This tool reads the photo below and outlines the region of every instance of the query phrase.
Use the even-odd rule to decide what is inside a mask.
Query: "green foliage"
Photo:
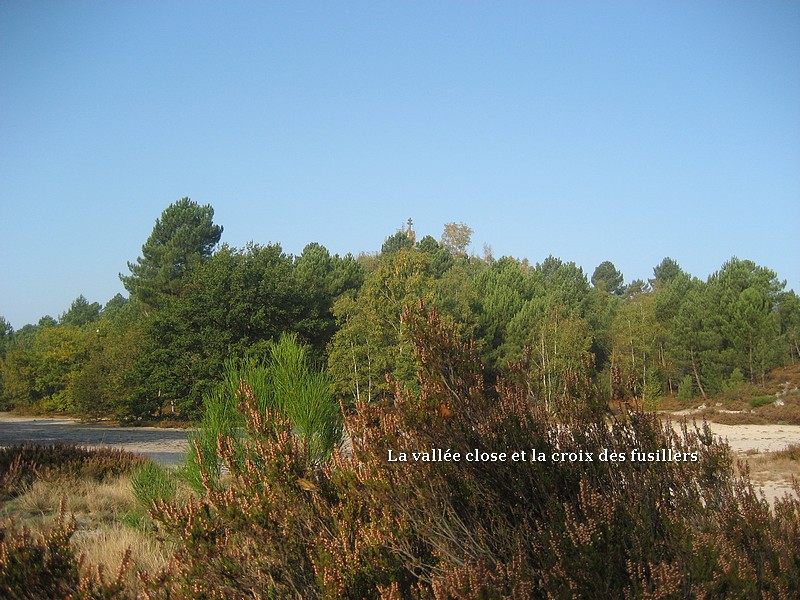
[[[5,400],[15,408],[32,411],[53,411],[66,412],[74,409],[74,404],[68,390],[75,372],[86,359],[88,352],[90,333],[74,325],[53,325],[36,328],[10,347],[3,362],[3,383]]]
[[[761,395],[759,396],[755,396],[750,399],[750,406],[753,408],[758,408],[775,402],[776,399],[774,395]]]
[[[724,386],[723,390],[728,397],[735,399],[741,399],[743,396],[745,391],[746,383],[743,373],[737,366],[732,372]]]
[[[168,206],[157,221],[150,236],[142,248],[142,255],[133,263],[128,263],[131,275],[120,277],[127,290],[135,297],[150,306],[160,306],[166,296],[178,296],[186,277],[196,266],[209,258],[215,245],[219,242],[223,228],[213,223],[214,210],[210,205],[200,206],[186,197]]]
[[[363,287],[355,297],[342,296],[333,308],[339,327],[332,340],[329,349],[328,367],[334,382],[334,392],[354,398],[369,400],[378,398],[388,391],[387,373],[410,387],[416,384],[414,359],[410,344],[405,336],[401,318],[404,308],[418,304],[420,298],[430,299],[433,294],[433,279],[428,255],[415,249],[403,249],[391,254],[382,255],[376,269],[366,276]]]
[[[131,472],[131,483],[135,498],[140,507],[146,511],[150,509],[155,501],[171,501],[175,498],[177,491],[177,482],[174,474],[164,467],[154,462],[146,462]]]
[[[316,371],[311,368],[307,346],[299,344],[295,336],[283,335],[270,349],[269,380],[271,396],[265,409],[276,410],[287,418],[293,425],[293,431],[308,447],[308,451],[312,461],[318,462],[326,459],[334,447],[341,441],[342,431],[342,417],[340,405],[331,395],[331,383],[324,371]]]
[[[6,320],[3,316],[0,316],[0,360],[4,357],[8,346],[11,341],[13,332],[13,327]]]
[[[415,244],[414,239],[404,231],[399,231],[391,236],[387,237],[382,246],[381,251],[381,255],[388,255],[393,254],[401,250],[414,248]]]
[[[72,325],[80,327],[98,320],[100,316],[101,306],[98,302],[91,303],[81,294],[77,299],[73,301],[68,311],[61,315],[59,322],[62,324]]]
[[[673,259],[669,257],[665,257],[660,264],[653,268],[653,272],[654,278],[650,280],[652,286],[659,286],[667,284],[675,279],[686,275],[677,262]]]
[[[201,489],[203,472],[216,481],[220,474],[218,456],[218,440],[221,436],[230,440],[240,459],[246,455],[242,403],[250,397],[260,414],[276,413],[292,422],[292,432],[304,445],[311,461],[317,463],[326,459],[334,447],[340,443],[342,435],[342,416],[340,407],[331,394],[331,383],[325,372],[315,371],[311,366],[308,347],[300,344],[296,336],[283,334],[278,342],[270,345],[267,360],[262,362],[251,360],[229,363],[225,380],[206,396],[204,414],[196,432],[190,436],[191,449],[187,460],[186,479],[197,489]]]
[[[618,271],[611,261],[605,261],[596,267],[591,278],[591,282],[594,287],[612,294],[621,295],[623,291],[623,285],[624,277],[622,273]]]
[[[285,333],[295,333],[308,348],[310,361],[327,364],[334,391],[347,407],[360,400],[382,400],[393,394],[387,376],[410,390],[419,390],[416,373],[419,366],[400,316],[405,308],[418,306],[420,300],[434,307],[467,338],[472,336],[489,382],[506,372],[511,362],[525,365],[532,391],[552,404],[568,392],[570,376],[591,377],[601,390],[598,402],[609,396],[640,400],[660,385],[663,393],[674,395],[687,375],[698,395],[706,399],[719,392],[731,393],[732,377],[739,372],[749,384],[764,387],[768,370],[800,358],[800,301],[771,270],[734,257],[704,282],[691,277],[670,257],[655,267],[649,283],[636,279],[623,291],[622,275],[609,260],[596,267],[590,284],[582,268],[552,256],[533,266],[526,260],[466,257],[472,229],[460,223],[447,223],[441,243],[427,235],[417,243],[411,227],[388,237],[380,254],[341,257],[312,242],[296,257],[285,254],[278,244],[215,248],[222,230],[213,223],[213,209],[183,198],[162,213],[129,276],[123,278],[132,298],[114,297],[104,309],[80,296],[58,322],[49,316],[14,333],[5,321],[0,322],[0,401],[3,407],[26,411],[68,411],[89,419],[202,418],[203,400],[226,375],[226,360],[263,359],[269,345]]]
[[[433,237],[428,235],[422,238],[417,246],[420,251],[426,253],[429,257],[432,272],[435,278],[439,278],[453,266],[455,262],[453,254],[447,249],[439,244]]]
[[[688,401],[694,399],[694,383],[691,375],[685,375],[681,381],[679,386],[677,395],[680,400]]]
[[[103,320],[93,335],[90,331],[88,357],[74,372],[70,382],[69,393],[75,412],[84,419],[91,420],[106,417],[126,418],[128,400],[135,389],[130,374],[140,355],[143,330],[137,323],[127,323],[121,318],[116,322],[109,323]]]
[[[781,335],[785,343],[784,356],[786,356],[793,362],[800,360],[800,298],[793,290],[782,294],[780,303],[777,312]]]
[[[657,409],[657,401],[663,394],[662,384],[659,379],[652,376],[647,380],[642,392],[642,398],[644,402],[644,409],[651,411]]]
[[[352,257],[330,256],[322,246],[310,245],[296,261],[284,253],[279,245],[259,246],[251,243],[244,251],[225,246],[192,272],[180,297],[171,298],[146,322],[141,353],[132,372],[138,384],[129,411],[134,416],[161,415],[174,412],[192,418],[199,417],[203,397],[223,378],[226,360],[263,357],[269,342],[278,339],[282,333],[293,332],[310,345],[314,359],[321,360],[335,327],[333,308],[335,298],[361,283],[362,270]]]
[[[331,256],[325,248],[318,244],[309,244],[294,261],[293,277],[298,294],[302,294],[302,303],[300,315],[295,324],[295,330],[300,332],[309,345],[315,359],[321,360],[327,345],[335,332],[336,328],[333,306],[336,299],[346,292],[359,289],[363,283],[364,277],[363,267],[349,254],[342,258],[337,255]]]
[[[611,362],[619,371],[629,391],[633,396],[641,398],[646,397],[648,384],[654,379],[654,375],[663,364],[659,352],[665,340],[662,327],[657,321],[653,295],[639,294],[630,298],[619,307],[612,321],[609,333],[612,344]]]
[[[723,351],[728,355],[728,362],[741,368],[752,384],[759,380],[763,384],[766,371],[778,364],[778,355],[774,341],[778,338],[780,329],[776,308],[780,303],[785,282],[779,282],[774,272],[749,261],[734,257],[723,265],[722,269],[709,278],[709,289],[717,310]]]
[[[722,335],[719,325],[719,308],[714,298],[713,291],[708,285],[695,280],[690,285],[672,320],[669,344],[669,349],[674,361],[683,372],[692,376],[697,387],[703,397],[707,399],[708,393],[721,386],[722,357],[721,353],[723,342]]]
[[[292,260],[276,245],[262,246],[251,245],[245,250],[235,250],[224,246],[206,262],[193,271],[180,297],[171,298],[146,322],[142,352],[133,370],[138,386],[129,410],[133,416],[161,415],[177,411],[186,417],[197,417],[202,404],[202,399],[223,376],[225,360],[263,353],[265,343],[291,328],[301,314],[303,294],[292,281]]]

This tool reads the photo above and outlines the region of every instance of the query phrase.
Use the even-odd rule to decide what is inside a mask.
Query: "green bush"
[[[649,410],[655,410],[657,406],[658,400],[663,395],[663,387],[661,382],[653,376],[646,382],[648,383],[644,386],[643,395],[644,407]]]
[[[149,510],[155,501],[171,501],[175,498],[177,490],[177,483],[174,475],[166,468],[154,462],[148,462],[134,470],[131,474],[131,480],[132,488],[138,504],[145,510]]]
[[[681,381],[679,385],[677,394],[679,399],[687,401],[694,399],[694,383],[692,378],[690,375],[686,375]]]
[[[756,408],[767,405],[772,403],[776,400],[775,396],[771,395],[759,395],[761,396],[756,396],[750,399],[750,403],[751,407]]]

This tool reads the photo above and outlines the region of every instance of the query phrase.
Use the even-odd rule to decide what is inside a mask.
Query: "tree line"
[[[58,319],[47,316],[16,331],[0,316],[0,405],[22,411],[74,413],[89,418],[149,419],[154,417],[199,418],[205,397],[219,384],[231,363],[265,357],[282,334],[293,334],[306,345],[312,361],[327,368],[333,390],[345,405],[384,398],[397,382],[410,391],[418,390],[418,363],[402,315],[406,308],[434,307],[481,359],[487,382],[512,372],[534,396],[553,406],[589,381],[592,391],[588,403],[632,399],[650,401],[669,394],[704,398],[744,382],[762,383],[768,370],[800,359],[800,300],[771,269],[734,257],[704,281],[692,276],[669,257],[654,267],[652,278],[624,283],[624,277],[609,260],[599,264],[590,277],[576,264],[551,256],[536,264],[510,257],[495,259],[487,247],[482,258],[468,254],[472,230],[463,223],[447,223],[439,241],[429,235],[417,240],[411,225],[386,239],[379,253],[338,256],[317,243],[309,243],[298,257],[285,253],[279,244],[251,244],[239,249],[220,242],[223,228],[213,222],[214,210],[185,198],[164,209],[138,257],[120,277],[129,296],[117,295],[103,306],[80,295]]]

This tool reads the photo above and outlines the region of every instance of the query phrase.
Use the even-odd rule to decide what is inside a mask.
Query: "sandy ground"
[[[22,417],[0,412],[0,447],[31,441],[43,443],[53,443],[58,442],[82,445],[89,447],[108,446],[146,455],[163,464],[172,465],[182,462],[184,454],[188,448],[187,436],[189,430],[145,427],[121,427],[98,424],[86,424],[69,418]]]
[[[50,443],[59,442],[84,445],[89,447],[108,446],[146,455],[163,464],[174,465],[182,462],[184,453],[188,449],[187,430],[144,427],[120,427],[105,425],[84,424],[74,419],[63,418],[22,417],[0,412],[0,447],[30,441]],[[727,441],[739,459],[752,459],[765,456],[793,444],[800,445],[800,426],[778,425],[728,425],[709,423],[714,434]],[[771,501],[791,491],[791,475],[797,475],[800,479],[800,465],[782,465],[778,472],[760,471],[752,474],[754,482],[761,486],[767,498]],[[673,426],[679,428],[678,417],[674,417]]]
[[[800,445],[800,426],[794,425],[731,425],[708,423],[714,435],[727,442],[738,459],[753,461],[770,453],[785,449],[791,445]],[[760,471],[751,473],[753,481],[761,487],[766,497],[771,502],[787,493],[793,494],[791,477],[795,474],[800,480],[800,465],[775,465],[776,472]],[[678,430],[680,426],[677,417],[673,415],[673,426]],[[687,421],[691,426],[692,420],[689,416]]]

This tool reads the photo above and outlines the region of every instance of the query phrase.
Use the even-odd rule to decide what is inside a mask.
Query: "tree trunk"
[[[692,367],[695,377],[696,382],[704,400],[707,400],[707,396],[705,391],[702,385],[699,373],[695,359],[693,350],[691,353],[691,359]]]

